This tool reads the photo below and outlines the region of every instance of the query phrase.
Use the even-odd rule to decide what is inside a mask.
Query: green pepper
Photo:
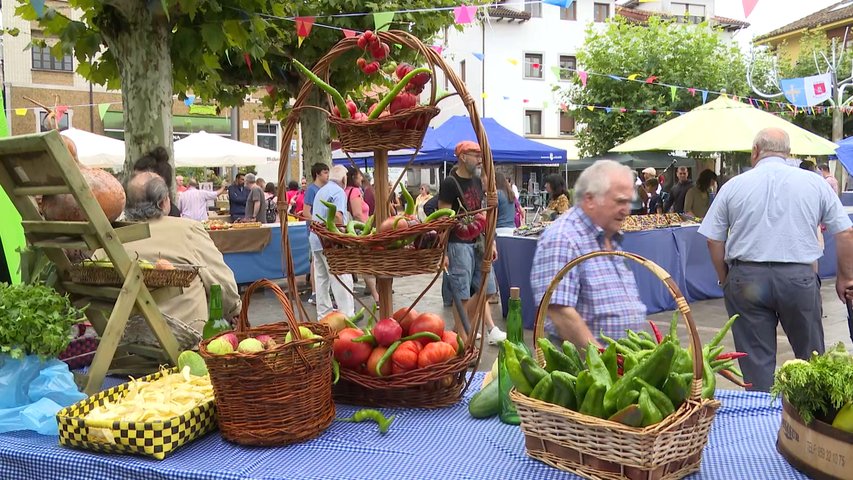
[[[692,373],[692,365],[693,365],[690,352],[684,348],[678,347],[672,362],[671,371],[681,374]]]
[[[590,344],[586,350],[586,360],[589,372],[595,382],[601,383],[609,388],[612,384],[612,380],[610,374],[599,353],[597,348],[594,344]]]
[[[533,389],[533,387],[527,379],[522,371],[520,363],[516,356],[515,350],[509,341],[504,340],[502,343],[502,347],[504,350],[504,359],[506,368],[512,382],[517,390],[521,393],[529,396]]]
[[[605,410],[603,402],[604,396],[607,389],[607,385],[595,381],[586,394],[582,403],[579,409],[580,413],[600,418],[606,418],[605,414]]]
[[[375,421],[379,426],[379,432],[383,434],[387,432],[391,424],[394,420],[396,416],[392,416],[387,419],[380,411],[372,409],[361,409],[355,413],[352,417],[346,418],[337,418],[338,421],[353,422],[359,423],[364,421],[371,420]]]
[[[634,381],[638,388],[645,389],[648,393],[650,398],[664,418],[672,414],[675,410],[673,403],[666,394],[654,386],[650,384],[641,378],[635,378]]]
[[[381,99],[372,112],[368,115],[368,119],[372,120],[377,118],[399,94],[411,80],[415,76],[422,73],[432,73],[429,68],[422,67],[414,69],[404,76],[389,92],[386,96]]]
[[[672,342],[666,341],[657,346],[639,365],[627,372],[624,372],[622,377],[606,392],[604,400],[605,411],[615,411],[617,400],[629,390],[633,389],[633,379],[639,377],[654,385],[662,384],[664,379],[668,373],[676,347]]]
[[[576,347],[572,342],[568,341],[564,341],[562,344],[562,350],[563,352],[575,366],[578,373],[585,368],[578,351]]]
[[[713,369],[711,368],[710,363],[705,357],[703,360],[703,386],[701,392],[702,398],[710,399],[714,398],[714,395],[716,383],[716,375]]]
[[[326,206],[328,210],[326,218],[324,220],[327,230],[331,232],[340,233],[340,232],[335,223],[337,210],[337,206],[324,200],[320,200],[322,204]]]
[[[577,378],[570,374],[563,371],[555,370],[550,375],[554,388],[554,403],[563,407],[573,410],[577,409],[577,399],[575,389]]]
[[[610,345],[614,345],[618,353],[624,355],[637,353],[632,350],[621,344],[620,344],[615,340],[601,333],[600,337],[604,340]]]
[[[611,383],[616,381],[618,378],[618,362],[616,349],[614,344],[610,344],[604,351],[602,355],[601,354],[601,359],[610,375]]]
[[[355,236],[359,236],[363,230],[365,223],[353,220],[351,220],[347,223],[346,230],[348,235]]]
[[[537,344],[542,351],[546,363],[545,370],[549,372],[562,371],[574,375],[578,373],[577,366],[562,352],[545,337],[537,339]]]
[[[545,375],[536,385],[529,396],[534,399],[540,400],[549,403],[553,403],[554,395],[554,388],[553,381],[550,375]]]
[[[649,394],[645,387],[640,392],[638,403],[639,407],[643,414],[643,420],[641,424],[644,427],[658,423],[663,419],[663,416],[651,399]]]
[[[633,342],[638,345],[639,348],[649,350],[656,348],[657,344],[650,339],[647,340],[641,337],[635,332],[628,330],[627,333],[629,339]]]
[[[666,381],[663,386],[663,391],[670,400],[676,409],[689,397],[693,374],[691,373],[678,373],[673,371],[669,373]]]
[[[620,410],[624,409],[628,405],[636,403],[638,399],[639,395],[639,390],[628,390],[619,400],[618,398],[616,409]]]
[[[401,340],[397,340],[390,345],[377,363],[375,368],[375,372],[378,377],[384,376],[383,375],[380,370],[396,350],[402,342]]]
[[[333,375],[333,384],[337,384],[339,380],[340,376],[340,366],[338,362],[333,357],[332,361]]]
[[[297,60],[293,59],[292,62],[306,77],[331,96],[335,104],[339,111],[341,118],[350,118],[350,113],[346,103],[340,93],[333,87],[321,79],[310,70]],[[385,106],[382,107],[384,110]]]
[[[642,330],[636,333],[643,339],[650,341],[654,344],[656,345],[660,342],[655,341],[655,338],[648,332],[644,330]],[[654,325],[653,322],[652,325]]]
[[[617,340],[618,343],[626,347],[632,351],[636,352],[644,349],[642,348],[632,340],[626,337],[624,337]]]
[[[423,223],[427,223],[436,219],[444,217],[453,217],[457,214],[455,211],[449,208],[442,208],[444,209],[439,209],[435,211],[426,217]]]
[[[616,422],[633,427],[639,427],[643,421],[643,413],[641,408],[636,404],[631,404],[626,406],[608,418],[608,420]]]
[[[706,346],[710,349],[717,346],[722,340],[731,328],[733,324],[739,316],[738,314],[734,314],[723,326]]]
[[[548,372],[539,366],[533,358],[526,355],[520,362],[521,369],[525,377],[531,385],[537,385],[543,378],[548,376]]]
[[[405,215],[409,216],[414,215],[415,211],[415,202],[411,194],[405,186],[401,186],[402,194],[403,199],[405,203]]]
[[[374,215],[370,215],[366,221],[363,225],[360,235],[361,236],[367,236],[371,234],[372,232],[372,227],[375,220],[375,219]]]
[[[577,378],[575,390],[577,402],[575,403],[579,406],[581,405],[589,389],[593,385],[594,381],[588,370],[583,370],[578,374]]]
[[[637,356],[628,352],[627,354],[622,354],[623,360],[623,375],[637,366],[638,364]]]

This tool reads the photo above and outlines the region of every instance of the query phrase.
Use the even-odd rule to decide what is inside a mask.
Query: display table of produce
[[[163,460],[126,455],[108,455],[61,447],[56,437],[27,432],[0,433],[0,464],[4,478],[27,479],[96,479],[113,478],[156,479],[172,478],[193,479],[236,479],[451,478],[511,478],[564,479],[579,478],[527,457],[524,452],[524,438],[519,428],[502,424],[497,418],[477,420],[470,417],[466,404],[474,391],[468,390],[463,402],[451,407],[433,410],[417,409],[383,409],[384,414],[397,416],[386,435],[378,434],[376,424],[335,422],[322,436],[306,443],[276,448],[244,447],[224,441],[216,431],[185,445]],[[723,403],[715,417],[699,473],[689,479],[805,479],[777,453],[775,445],[781,418],[781,402],[772,403],[768,394],[718,390],[715,397]],[[358,408],[338,404],[337,417],[350,417]],[[483,373],[477,373],[473,385],[481,384]]]
[[[223,253],[224,260],[234,273],[237,284],[249,283],[262,278],[276,279],[286,277],[282,263],[281,226],[277,224],[266,224],[258,230],[269,235],[269,240],[262,250],[249,252]],[[303,275],[309,272],[309,262],[310,250],[308,244],[308,231],[305,222],[288,223],[291,245],[295,268],[295,275]],[[227,233],[232,232],[208,232],[212,234]],[[250,233],[248,231],[234,233]]]

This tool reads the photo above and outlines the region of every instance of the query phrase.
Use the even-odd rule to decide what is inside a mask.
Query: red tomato
[[[409,335],[408,331],[409,327],[414,320],[420,315],[415,309],[408,309],[404,307],[398,310],[392,314],[392,318],[398,321],[403,330],[403,336]]]
[[[440,338],[444,334],[445,324],[441,317],[432,313],[422,313],[410,324],[409,328],[408,335],[412,335],[421,332],[432,332]],[[432,341],[428,338],[420,338],[416,340],[425,345]]]
[[[456,331],[447,330],[442,333],[441,341],[447,343],[452,346],[455,350],[459,350],[458,337]]]
[[[435,364],[442,363],[456,356],[456,348],[455,348],[444,342],[433,342],[424,346],[418,356],[418,367],[423,368]]]
[[[418,368],[418,355],[422,348],[420,343],[416,341],[410,340],[400,344],[391,357],[392,369],[392,373],[395,374],[413,370]]]
[[[353,370],[357,370],[362,363],[368,360],[371,353],[372,347],[369,343],[365,343],[353,342],[352,339],[364,335],[360,329],[352,328],[345,328],[338,333],[338,338],[334,340],[333,345],[334,358],[339,362],[342,367]]]
[[[376,371],[376,367],[379,361],[388,349],[384,347],[376,347],[370,354],[367,363],[367,374],[371,376],[379,376]],[[387,359],[381,370],[382,376],[386,376],[392,374],[392,364]]]

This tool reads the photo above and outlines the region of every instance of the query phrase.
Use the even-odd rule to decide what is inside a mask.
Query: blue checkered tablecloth
[[[0,434],[0,479],[31,479],[72,480],[93,479],[324,479],[485,479],[489,478],[546,479],[568,479],[579,478],[526,457],[524,450],[523,437],[518,427],[503,425],[496,419],[474,420],[467,413],[467,401],[474,392],[469,392],[459,405],[437,410],[385,409],[386,413],[398,416],[387,435],[378,435],[376,424],[336,422],[319,438],[303,444],[275,448],[243,447],[225,442],[216,432],[183,447],[163,461],[124,455],[106,455],[60,447],[57,438],[26,432]],[[701,471],[689,478],[693,480],[762,479],[808,479],[794,469],[776,452],[775,441],[780,422],[781,408],[779,402],[772,403],[767,394],[718,390],[717,395],[723,405],[715,417],[708,444],[704,452]],[[338,405],[338,417],[349,416],[359,408]],[[473,385],[479,385],[483,374],[478,373]]]

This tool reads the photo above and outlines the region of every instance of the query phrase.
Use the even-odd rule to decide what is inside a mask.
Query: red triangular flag
[[[346,29],[342,29],[343,34],[345,38],[351,38],[356,36],[356,32],[353,30]]]
[[[658,77],[653,75],[651,76],[649,76],[645,81],[646,84],[650,84],[654,83],[657,79]]]
[[[305,38],[309,35],[315,21],[315,17],[311,16],[309,17],[296,17],[295,19],[297,35],[298,37]]]
[[[695,88],[690,87],[689,89],[688,87],[688,92],[692,95],[690,96],[695,96],[696,90]]]
[[[57,128],[59,124],[69,107],[64,105],[59,105],[55,107],[55,110]]]
[[[243,54],[245,62],[250,73],[251,74],[253,73],[252,69],[252,65],[250,56],[247,52]]]

